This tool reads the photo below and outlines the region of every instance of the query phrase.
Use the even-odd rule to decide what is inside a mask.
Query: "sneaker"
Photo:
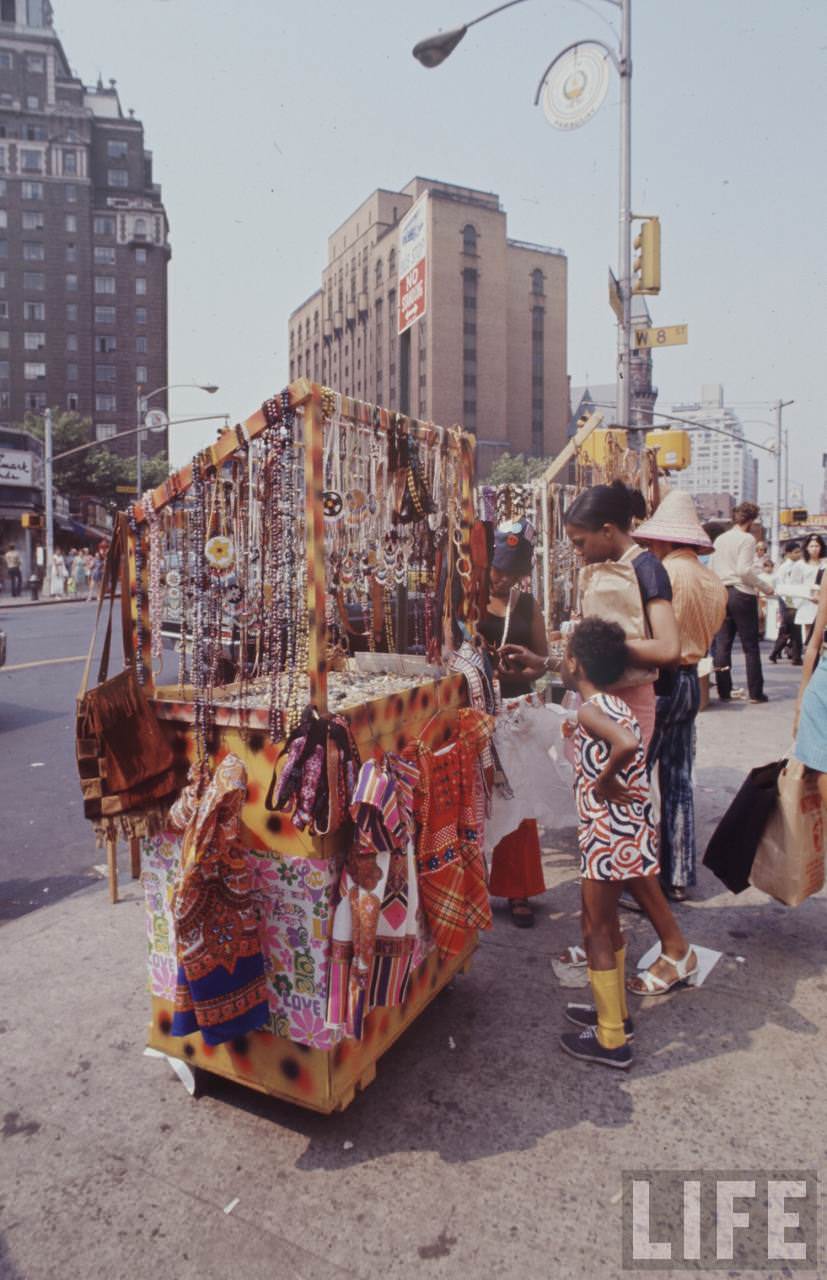
[[[750,697],[749,700],[751,704],[760,704],[767,703],[769,699],[768,695],[762,694],[757,697]]]
[[[597,1028],[597,1014],[593,1006],[575,1003],[569,1003],[566,1008],[565,1013],[566,1018],[576,1026],[582,1027]],[[634,1036],[634,1024],[630,1016],[624,1020],[624,1032],[628,1040],[632,1040]]]
[[[596,1029],[589,1027],[579,1033],[565,1033],[560,1038],[560,1045],[564,1052],[585,1062],[596,1063],[617,1069],[626,1070],[632,1065],[632,1053],[628,1044],[612,1049],[604,1048],[597,1038]]]

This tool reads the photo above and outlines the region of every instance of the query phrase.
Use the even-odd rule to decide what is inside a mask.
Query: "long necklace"
[[[163,666],[163,636],[162,631],[163,605],[161,575],[162,547],[162,520],[159,512],[155,510],[151,490],[147,490],[143,496],[143,505],[146,513],[149,532],[149,540],[148,575],[149,579],[148,604],[150,631],[150,650],[153,675],[160,674]]]
[[[146,678],[144,659],[144,630],[143,621],[144,599],[144,584],[143,575],[144,571],[142,531],[136,519],[134,504],[130,504],[127,515],[128,525],[133,538],[135,571],[136,628],[135,632],[136,644],[134,659],[136,678],[139,685],[144,685]]]

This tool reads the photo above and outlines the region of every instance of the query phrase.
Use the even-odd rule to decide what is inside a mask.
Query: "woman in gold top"
[[[711,543],[700,523],[690,494],[673,489],[666,495],[654,515],[635,531],[633,536],[659,557],[668,574],[674,595],[672,601],[680,632],[681,650],[678,668],[662,669],[656,687],[656,722],[648,758],[650,771],[657,767],[661,794],[660,871],[665,891],[673,901],[685,901],[688,887],[696,882],[696,850],[693,781],[695,746],[695,725],[700,699],[697,664],[708,652],[711,641],[722,624],[726,609],[726,591],[717,575],[700,563],[697,552],[711,550]]]

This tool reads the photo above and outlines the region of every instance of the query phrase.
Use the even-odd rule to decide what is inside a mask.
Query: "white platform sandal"
[[[691,986],[697,985],[699,973],[698,960],[695,952],[690,945],[685,955],[679,960],[674,960],[661,953],[657,960],[663,960],[674,970],[675,976],[673,980],[668,982],[652,972],[651,968],[629,977],[626,982],[626,989],[637,996],[663,996],[674,988],[682,985]],[[694,959],[694,966],[690,970],[689,965]]]

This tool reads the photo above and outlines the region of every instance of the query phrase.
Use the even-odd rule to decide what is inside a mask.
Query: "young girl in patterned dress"
[[[578,813],[578,839],[580,851],[583,935],[595,1008],[569,1003],[566,1016],[583,1030],[562,1035],[562,1050],[580,1059],[624,1070],[633,1060],[629,1043],[633,1030],[625,999],[625,948],[618,916],[618,899],[626,882],[658,873],[657,831],[650,799],[641,728],[625,701],[605,691],[618,681],[628,662],[625,635],[620,625],[595,617],[586,617],[573,633],[563,667],[564,682],[579,693],[583,701],[578,713],[575,735],[575,795]]]

